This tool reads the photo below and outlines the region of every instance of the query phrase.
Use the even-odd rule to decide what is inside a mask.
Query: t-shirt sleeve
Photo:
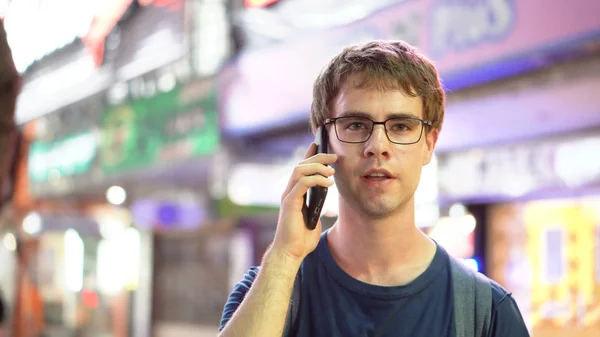
[[[531,337],[516,302],[513,297],[496,283],[492,282],[493,295],[494,299],[489,336],[492,337]]]
[[[235,286],[233,290],[230,294],[224,308],[221,319],[220,323],[219,332],[224,328],[235,312],[245,297],[245,296],[253,283],[259,271],[259,267],[254,266],[250,268],[241,281]]]

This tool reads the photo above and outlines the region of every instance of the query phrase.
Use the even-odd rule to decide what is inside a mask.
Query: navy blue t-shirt
[[[301,265],[301,289],[300,307],[295,337],[333,336],[390,337],[443,337],[455,337],[453,297],[449,256],[443,248],[438,245],[433,261],[423,274],[407,285],[386,287],[367,284],[350,276],[338,266],[331,254],[324,231],[316,250],[308,255]],[[514,299],[499,285],[491,280],[493,298],[490,337],[528,337],[529,334]],[[245,296],[258,272],[258,268],[252,267],[230,295],[224,309],[220,330],[225,326]]]

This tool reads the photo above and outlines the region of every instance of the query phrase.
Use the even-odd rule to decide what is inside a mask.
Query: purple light
[[[198,227],[206,218],[207,213],[200,205],[192,204],[182,204],[167,202],[163,202],[151,200],[139,200],[134,203],[131,210],[134,222],[138,226],[142,228],[150,228],[156,226],[162,226],[172,228],[191,228]]]

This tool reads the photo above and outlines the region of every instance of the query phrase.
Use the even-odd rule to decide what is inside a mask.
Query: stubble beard
[[[352,189],[347,182],[336,179],[336,183],[340,196],[351,208],[360,213],[367,218],[376,220],[388,217],[398,212],[410,199],[408,195],[397,188],[395,190],[385,189],[366,192],[361,190],[356,186]]]

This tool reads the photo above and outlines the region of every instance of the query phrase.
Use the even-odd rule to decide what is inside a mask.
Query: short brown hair
[[[374,88],[380,90],[400,90],[409,95],[423,98],[424,118],[432,122],[432,129],[441,130],[444,114],[445,94],[437,70],[431,61],[406,42],[397,40],[387,41],[376,40],[362,44],[353,45],[345,48],[327,64],[315,81],[313,89],[313,99],[311,109],[311,126],[313,130],[324,124],[326,118],[330,117],[330,108],[332,103],[337,97],[350,75],[360,74],[364,75],[357,87],[362,89],[367,88]]]

